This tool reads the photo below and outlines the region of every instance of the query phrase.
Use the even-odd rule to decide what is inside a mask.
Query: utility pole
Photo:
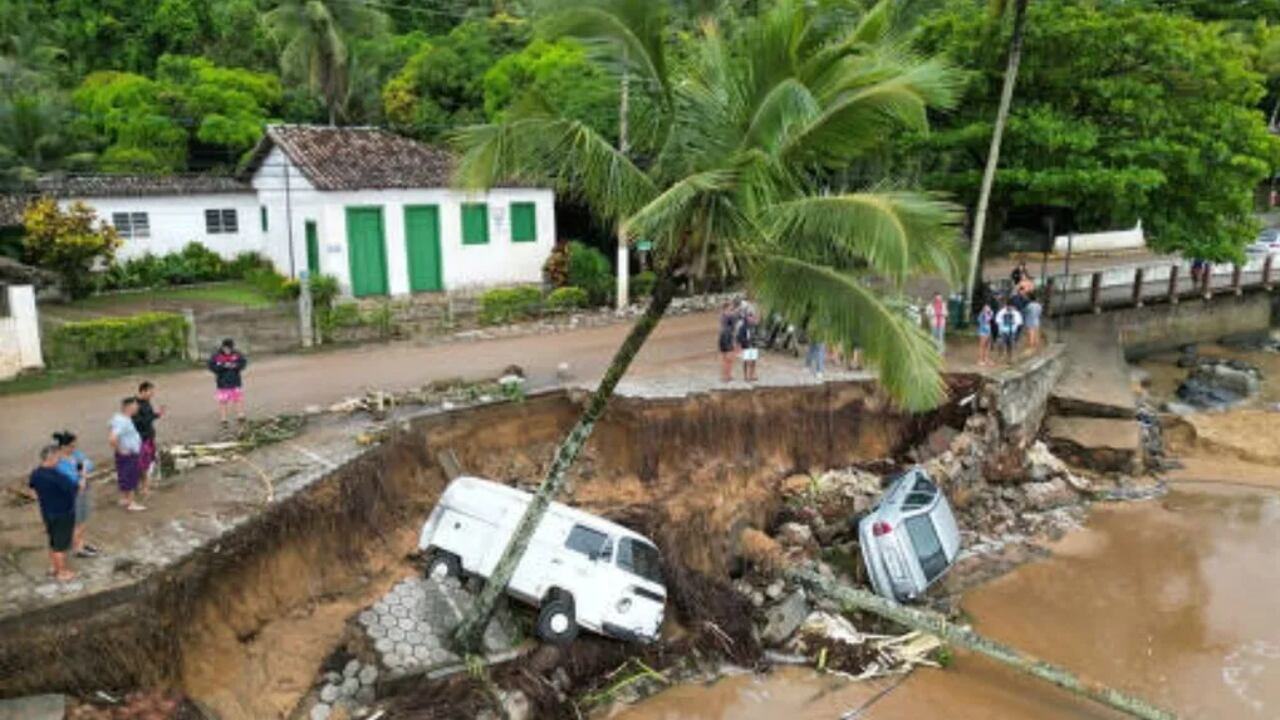
[[[629,303],[629,248],[620,222],[617,231],[617,246],[616,263],[617,269],[616,308],[623,311]],[[625,156],[629,150],[628,133],[629,85],[629,72],[624,69],[620,81],[619,124],[619,152]]]
[[[1007,122],[1022,52],[1026,10],[1029,0],[1015,0],[1015,13],[1008,60],[993,135],[981,184],[974,222],[964,300],[964,318],[972,317],[972,306],[980,260],[989,202],[998,165],[1003,133]]]

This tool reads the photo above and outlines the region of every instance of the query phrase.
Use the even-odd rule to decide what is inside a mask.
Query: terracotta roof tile
[[[431,188],[448,187],[453,164],[451,154],[443,148],[424,144],[379,128],[288,125],[268,126],[264,139],[255,150],[245,171],[251,175],[263,163],[272,146],[280,148],[316,188],[322,190],[345,190],[399,188]]]

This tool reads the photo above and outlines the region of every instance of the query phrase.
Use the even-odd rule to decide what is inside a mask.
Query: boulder
[[[786,596],[783,600],[768,608],[765,614],[765,625],[760,638],[768,645],[778,645],[794,634],[808,616],[810,609],[809,604],[803,592],[798,589]]]
[[[1200,409],[1220,408],[1229,406],[1254,396],[1260,391],[1262,375],[1258,368],[1237,360],[1201,360],[1176,391],[1177,398],[1182,402]]]
[[[1027,501],[1030,507],[1038,511],[1043,511],[1066,505],[1073,504],[1078,501],[1078,497],[1072,487],[1062,478],[1056,478],[1048,481],[1027,483],[1023,487]]]

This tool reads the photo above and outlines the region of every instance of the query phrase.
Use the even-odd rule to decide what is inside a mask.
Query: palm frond
[[[734,173],[726,169],[718,169],[687,176],[667,189],[623,221],[623,229],[628,240],[677,236],[683,224],[687,226],[693,206],[707,195],[729,191],[736,179]]]
[[[626,70],[654,89],[666,105],[670,104],[671,94],[665,53],[666,3],[656,0],[573,0],[548,4],[550,11],[540,24],[540,30],[550,37],[571,37],[583,44],[595,59],[616,70]]]
[[[494,125],[481,125],[464,128],[449,136],[449,143],[460,152],[454,174],[454,184],[469,189],[485,189],[507,182],[547,183],[564,195],[582,199],[599,218],[614,223],[631,215],[657,195],[657,190],[650,178],[593,129],[580,122],[561,118],[525,117]]]
[[[945,397],[945,385],[942,379],[942,360],[932,340],[923,329],[892,308],[876,293],[851,274],[841,273],[829,267],[779,255],[770,255],[757,259],[752,268],[752,286],[763,305],[790,318],[801,319],[813,337],[847,348],[862,348],[867,363],[876,370],[881,385],[900,406],[911,411],[924,411],[937,407]]]
[[[795,78],[788,78],[775,86],[764,98],[755,110],[743,141],[744,146],[758,147],[772,152],[787,140],[795,128],[803,126],[817,117],[821,111],[819,104],[807,87]]]
[[[959,207],[936,196],[904,192],[875,193],[871,192],[805,198],[779,204],[767,211],[770,232],[778,244],[797,256],[839,268],[851,268],[863,262],[873,271],[899,284],[914,273],[937,273],[954,282],[959,278],[960,248],[957,241],[961,212]]]

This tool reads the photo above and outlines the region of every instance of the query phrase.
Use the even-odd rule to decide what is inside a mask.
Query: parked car
[[[1268,228],[1263,230],[1255,241],[1245,248],[1248,254],[1264,254],[1280,253],[1280,229],[1274,228]]]
[[[873,588],[882,597],[901,602],[916,599],[951,568],[960,550],[959,530],[948,500],[923,469],[917,467],[894,479],[877,505],[858,523],[862,556]]]
[[[563,644],[574,640],[580,627],[609,637],[647,642],[657,638],[664,614],[666,594],[659,551],[650,539],[601,517],[553,501],[535,533],[506,590],[510,596],[540,609],[535,632],[544,640]],[[473,477],[459,477],[450,483],[422,528],[419,546],[428,556],[427,575],[441,578],[471,576],[489,579],[533,495],[505,485]]]

